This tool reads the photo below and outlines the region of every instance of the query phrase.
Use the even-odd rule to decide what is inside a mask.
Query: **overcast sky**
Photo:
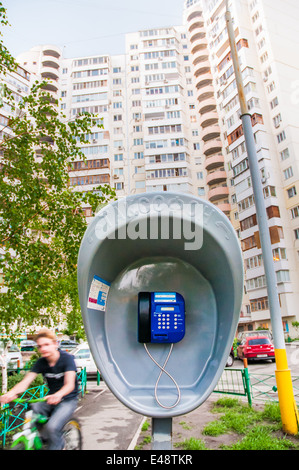
[[[68,58],[98,54],[122,54],[125,50],[125,33],[137,31],[141,29],[174,25],[181,25],[183,21],[183,10],[184,0],[55,0],[2,0],[3,5],[7,10],[7,16],[11,25],[3,29],[4,43],[15,58],[20,53],[27,50],[36,45],[45,44],[51,44],[56,45],[64,49],[64,56]]]

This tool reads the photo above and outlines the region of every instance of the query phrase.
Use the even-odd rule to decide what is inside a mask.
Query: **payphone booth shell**
[[[81,245],[78,260],[78,284],[80,303],[85,330],[94,360],[105,382],[115,396],[125,405],[134,411],[150,417],[158,418],[178,416],[190,412],[204,402],[215,388],[225,366],[237,328],[242,301],[243,283],[243,265],[240,245],[234,230],[226,216],[212,204],[196,197],[174,193],[148,193],[126,197],[121,203],[126,206],[126,216],[116,201],[101,210],[88,227]],[[137,326],[138,292],[153,292],[160,291],[179,292],[185,300],[185,337],[175,344],[166,369],[175,379],[181,391],[181,400],[175,408],[169,409],[160,407],[154,397],[154,388],[160,370],[150,359],[137,339]],[[171,220],[192,218],[186,207],[191,208],[192,204],[201,209],[202,216],[193,221],[202,232],[202,246],[196,250],[186,250],[186,241],[183,236],[179,239],[141,239],[123,238],[124,230],[131,221],[152,223],[156,216],[169,216]],[[177,388],[163,373],[159,385],[159,399],[170,406],[176,399]],[[147,344],[149,350],[159,364],[163,364],[169,349],[169,344]],[[97,299],[90,299],[91,287],[95,283],[100,291],[96,306]]]

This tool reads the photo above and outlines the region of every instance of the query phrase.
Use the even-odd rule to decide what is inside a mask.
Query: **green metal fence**
[[[230,394],[234,395],[247,397],[248,402],[251,407],[252,401],[249,372],[247,368],[241,369],[233,369],[224,369],[223,373],[214,391],[217,393]]]
[[[214,392],[219,393],[237,395],[246,397],[250,406],[254,402],[259,400],[264,401],[278,401],[278,397],[275,374],[262,374],[250,373],[248,368],[240,369],[230,369],[226,368],[223,373],[214,391]],[[292,377],[294,395],[297,405],[299,405],[299,377]]]

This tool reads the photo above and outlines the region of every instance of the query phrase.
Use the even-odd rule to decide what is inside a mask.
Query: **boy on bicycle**
[[[49,388],[49,393],[45,398],[45,402],[34,403],[32,406],[35,412],[49,417],[45,427],[45,431],[49,450],[59,450],[63,449],[64,444],[62,436],[62,430],[64,426],[70,418],[77,407],[78,397],[78,385],[75,362],[73,356],[64,351],[59,351],[55,334],[51,330],[43,329],[36,335],[36,343],[42,357],[37,360],[29,372],[20,383],[16,384],[10,391],[0,397],[0,403],[8,403],[17,398],[18,394],[25,392],[35,378],[37,374],[41,373],[45,379]]]

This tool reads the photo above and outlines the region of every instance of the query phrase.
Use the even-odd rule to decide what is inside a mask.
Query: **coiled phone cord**
[[[173,348],[173,343],[172,343],[167,357],[162,367],[154,358],[149,351],[147,347],[146,343],[144,343],[144,346],[147,353],[153,362],[158,366],[161,371],[155,385],[155,398],[158,404],[165,409],[171,409],[178,405],[179,401],[180,403],[181,395],[180,388],[175,380],[165,369],[166,366],[172,352]],[[164,373],[171,379],[175,386],[178,392],[178,396],[177,400],[173,405],[169,406],[164,405],[159,401],[157,391],[159,382],[163,373]]]

